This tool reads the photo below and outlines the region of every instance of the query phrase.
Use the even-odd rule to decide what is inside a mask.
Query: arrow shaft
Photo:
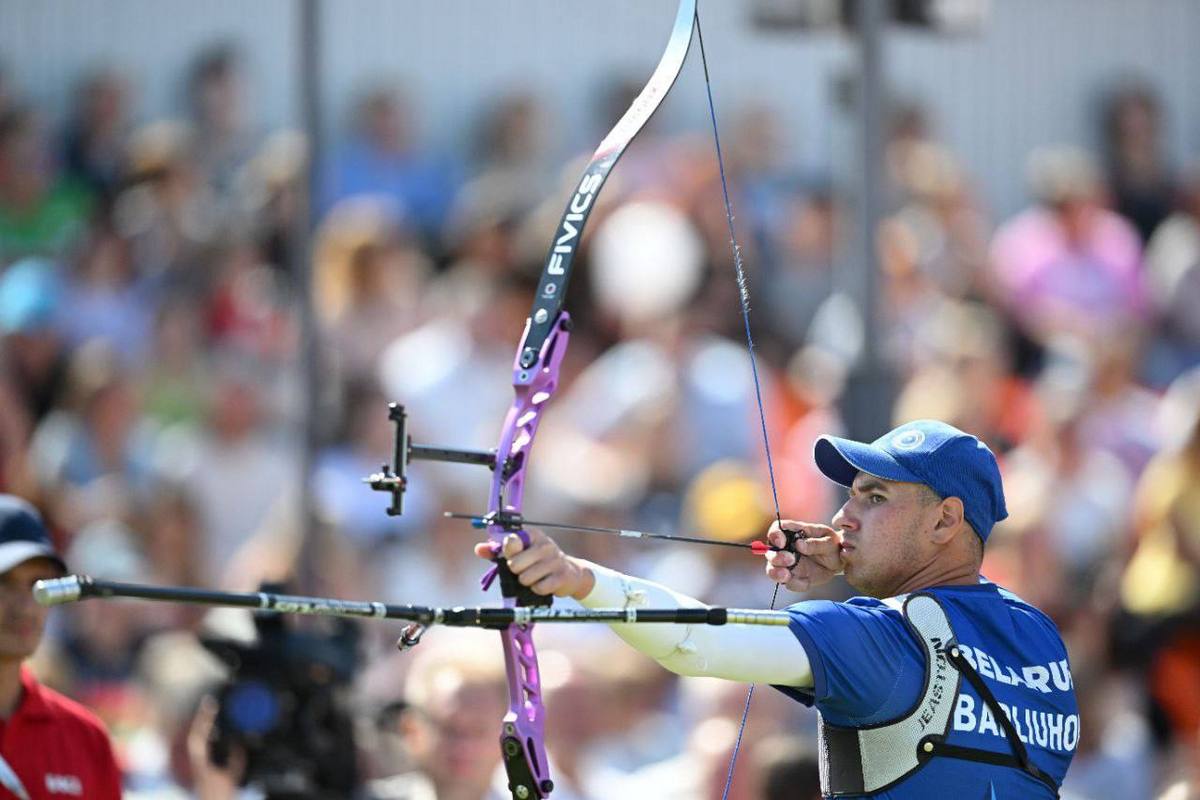
[[[774,551],[781,549],[759,543],[731,542],[708,538],[666,534],[599,526],[593,526],[524,519],[520,517],[511,517],[510,523],[519,527],[527,526],[617,536],[626,538],[653,539],[751,550],[757,553],[765,550]],[[452,512],[445,512],[445,517],[468,520],[478,526],[488,525],[488,519],[475,515]]]

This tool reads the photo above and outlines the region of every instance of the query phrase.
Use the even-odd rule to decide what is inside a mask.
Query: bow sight
[[[389,420],[395,424],[394,450],[391,464],[382,464],[380,473],[374,473],[363,480],[375,491],[390,493],[392,501],[386,512],[389,516],[402,516],[404,495],[407,488],[407,471],[410,460],[425,460],[482,465],[494,471],[496,467],[496,450],[472,450],[414,445],[407,431],[407,415],[403,405],[391,402],[388,407]],[[506,459],[502,467],[503,477],[511,477],[514,459]]]

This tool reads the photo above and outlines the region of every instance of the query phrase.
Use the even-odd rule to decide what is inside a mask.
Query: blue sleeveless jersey
[[[1080,721],[1067,654],[1056,627],[1045,614],[997,585],[983,580],[978,585],[938,587],[921,591],[935,597],[945,610],[963,652],[1008,714],[1035,765],[1061,783],[1079,741]],[[845,602],[807,601],[789,607],[792,631],[807,652],[815,682],[811,692],[790,687],[774,687],[806,705],[815,705],[830,724],[856,728],[886,723],[909,715],[924,690],[926,666],[922,646],[903,618],[900,604],[860,597]],[[1053,797],[1048,787],[1019,769],[938,756],[894,786],[870,797],[894,799],[952,797],[956,800],[1008,800]],[[956,698],[947,739],[950,744],[1012,754],[1006,737],[987,707],[963,677]]]

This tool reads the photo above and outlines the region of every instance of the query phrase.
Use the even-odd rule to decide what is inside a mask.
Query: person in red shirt
[[[10,495],[0,495],[0,800],[66,800],[73,797],[91,800],[120,800],[121,777],[105,727],[89,710],[39,683],[24,662],[37,650],[48,612],[34,601],[32,590],[35,581],[65,575],[66,566],[54,548],[38,513],[27,502]]]

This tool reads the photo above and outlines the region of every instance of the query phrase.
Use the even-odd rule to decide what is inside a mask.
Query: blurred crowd
[[[308,152],[300,134],[263,130],[245,101],[246,75],[237,49],[221,45],[199,54],[186,78],[186,116],[142,120],[131,77],[103,69],[82,78],[66,118],[54,119],[0,72],[0,489],[30,498],[46,515],[73,571],[108,579],[246,590],[311,572],[306,593],[429,605],[482,605],[473,529],[442,511],[481,512],[490,474],[473,466],[414,463],[405,517],[392,518],[362,482],[393,451],[387,401],[404,403],[416,443],[491,448],[511,398],[511,362],[550,238],[587,153],[563,166],[548,138],[555,116],[534,93],[512,92],[481,108],[469,149],[425,143],[416,108],[394,84],[366,88],[320,162],[311,297],[320,329],[318,451],[312,476],[301,474],[305,401],[300,306]],[[769,106],[731,108],[722,131],[749,291],[779,503],[786,518],[826,521],[842,500],[811,464],[814,436],[846,429],[838,404],[864,350],[877,351],[898,385],[893,420],[938,417],[982,437],[1001,458],[1011,517],[991,535],[984,573],[1053,615],[1069,645],[1085,729],[1063,796],[1080,800],[1200,797],[1200,753],[1200,160],[1180,164],[1163,149],[1169,115],[1150,85],[1130,80],[1109,86],[1090,142],[1048,143],[1028,156],[1028,207],[999,219],[918,102],[898,103],[888,116],[888,214],[879,232],[880,341],[870,342],[842,283],[849,218],[845,186],[789,169],[786,134]],[[542,428],[525,508],[535,518],[743,540],[762,535],[774,514],[715,158],[704,135],[668,135],[651,123],[614,171],[586,232],[567,303],[576,322],[561,388]],[[745,687],[675,677],[626,649],[600,625],[539,630],[557,800],[611,797],[720,798]],[[93,601],[59,612],[36,664],[42,677],[99,712],[112,731],[131,797],[231,796],[238,777],[207,759],[202,738],[214,715],[202,701],[224,674],[193,635],[233,623],[178,606]],[[362,666],[351,688],[360,774],[372,797],[466,800],[504,797],[496,738],[505,703],[500,645],[493,633],[431,631],[415,653],[395,653],[393,625],[362,629]],[[565,549],[723,605],[766,606],[771,590],[755,557],[562,533]],[[756,693],[730,798],[818,797],[813,717],[766,687]],[[597,105],[597,131],[611,122],[631,96],[623,84]],[[320,514],[313,542],[302,543],[301,497],[308,493]]]

